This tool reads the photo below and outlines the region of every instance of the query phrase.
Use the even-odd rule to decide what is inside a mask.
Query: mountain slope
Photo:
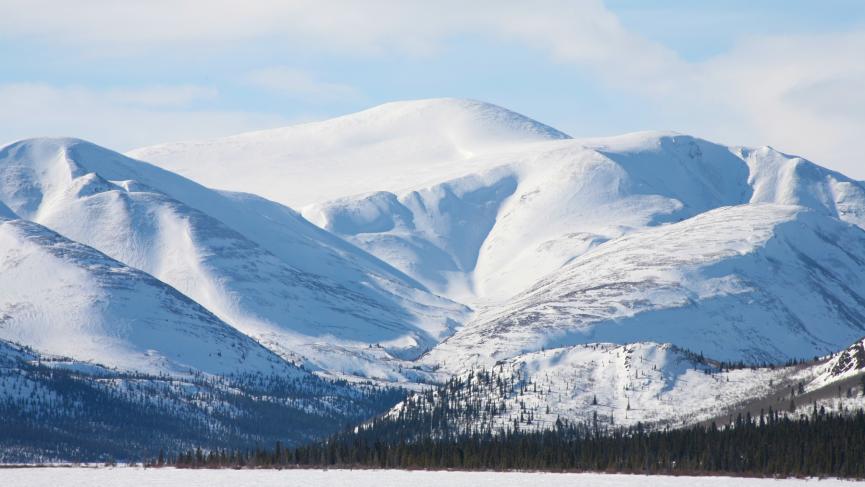
[[[286,357],[335,373],[392,376],[400,364],[393,356],[415,356],[444,338],[465,310],[456,304],[428,293],[423,287],[386,264],[309,223],[288,208],[251,196],[219,193],[158,168],[76,139],[37,139],[19,142],[0,149],[0,200],[19,217],[38,222],[170,284],[240,330]]]
[[[110,367],[153,373],[265,374],[296,375],[301,373],[252,340],[224,323],[204,308],[165,284],[142,272],[128,267],[88,247],[69,240],[37,224],[20,220],[0,220],[0,338],[32,347],[44,353],[61,355]]]
[[[862,334],[857,246],[848,251],[820,238],[843,233],[844,223],[865,226],[865,186],[803,159],[766,147],[758,149],[727,147],[680,134],[648,132],[608,138],[579,140],[557,138],[490,144],[482,150],[450,156],[451,162],[412,180],[415,186],[393,192],[391,182],[379,182],[377,192],[348,196],[307,206],[302,212],[309,220],[380,257],[436,292],[473,306],[480,312],[457,333],[424,357],[421,363],[453,371],[487,352],[497,354],[486,362],[549,346],[604,340],[655,340],[690,346],[705,340],[706,351],[726,360],[773,361],[834,351]],[[761,247],[777,229],[786,228],[784,238],[794,242],[800,238],[781,215],[765,209],[742,210],[729,222],[722,215],[681,227],[675,226],[728,206],[757,207],[764,204],[793,205],[810,209],[810,216],[789,218],[814,223],[802,238],[815,241],[810,250]],[[693,275],[693,263],[679,257],[675,246],[628,240],[629,236],[673,224],[670,238],[707,259],[699,264],[714,272],[741,264],[740,251],[759,256],[749,269],[731,271],[729,290],[714,276]],[[344,147],[312,137],[302,143],[311,152],[326,150],[367,169],[377,164]],[[657,245],[661,255],[643,257],[639,265],[660,276],[645,278],[643,268],[628,268],[628,257],[602,248],[618,249],[623,245]],[[601,288],[617,290],[603,296],[582,297],[579,290],[592,287],[580,264],[620,272],[604,276]],[[279,151],[279,142],[251,134],[244,139],[247,146],[270,156]],[[791,264],[784,283],[775,285],[765,269]],[[364,113],[363,126],[378,126],[375,118],[387,119],[387,106]],[[406,160],[430,163],[406,148],[395,146]],[[675,331],[667,322],[668,318],[696,323]],[[666,277],[683,274],[696,282],[678,285]],[[623,326],[595,326],[631,320],[626,332],[612,333]],[[540,295],[536,288],[553,289],[568,297]],[[762,236],[750,247],[749,233],[760,230]],[[618,306],[617,300],[637,299],[637,303]],[[419,131],[415,124],[405,124],[404,132]],[[723,228],[728,240],[713,238]],[[861,236],[850,230],[850,238],[858,244]],[[303,157],[285,159],[302,166]],[[632,278],[639,290],[627,290]],[[432,116],[433,133],[441,127]],[[773,325],[760,327],[760,320],[767,320]],[[823,252],[839,258],[827,261]],[[379,134],[386,145],[392,139]],[[732,319],[730,326],[715,326]]]
[[[500,107],[473,100],[449,99],[431,99],[389,103],[357,113],[324,121],[206,141],[172,143],[129,151],[130,156],[152,162],[214,188],[251,192],[294,207],[357,193],[380,190],[397,190],[440,178],[444,175],[462,175],[476,153],[501,150],[536,141],[568,138],[562,132]]]
[[[358,387],[324,380],[312,374],[275,368],[271,376],[264,370],[225,376],[132,372],[109,368],[60,356],[42,354],[0,339],[0,443],[0,462],[9,463],[72,461],[135,461],[158,455],[159,451],[176,451],[194,444],[206,448],[250,448],[279,441],[296,445],[331,434],[348,422],[356,422],[388,410],[402,395],[401,391],[362,386]]]
[[[387,414],[393,420],[414,421],[421,424],[444,420],[451,431],[470,432],[497,431],[503,429],[554,429],[558,419],[581,423],[594,421],[606,426],[630,426],[639,422],[655,426],[683,426],[723,416],[753,399],[766,397],[802,384],[810,388],[822,369],[823,365],[782,367],[723,369],[717,363],[668,344],[641,342],[624,345],[601,343],[551,349],[529,353],[460,374],[435,391],[416,393]],[[789,400],[773,406],[777,411],[788,407]]]
[[[637,231],[598,246],[533,285],[503,306],[483,310],[463,328],[423,358],[429,364],[445,364],[453,371],[472,363],[488,364],[541,348],[605,341],[623,343],[647,340],[669,342],[725,361],[776,362],[834,352],[865,334],[865,230],[800,206],[751,204],[713,210],[681,222]]]
[[[770,148],[752,149],[723,146],[692,137],[665,132],[647,132],[607,138],[574,140],[539,123],[495,106],[469,100],[440,99],[392,103],[328,121],[210,141],[172,144],[133,151],[136,156],[182,172],[187,169],[209,184],[265,194],[281,202],[309,204],[302,209],[304,217],[388,262],[437,293],[474,306],[493,305],[506,300],[540,278],[598,244],[640,228],[681,220],[721,206],[752,203],[771,203],[803,205],[856,224],[865,225],[865,191],[862,184],[797,157],[787,155]],[[274,182],[285,171],[296,171],[295,176]],[[303,199],[295,199],[298,190],[316,194]]]
[[[772,367],[733,367],[671,345],[645,342],[622,345],[600,343],[558,348],[528,353],[484,367],[463,372],[436,389],[415,393],[393,408],[384,418],[402,427],[403,434],[437,436],[447,430],[450,434],[497,432],[504,430],[537,430],[554,429],[559,421],[594,424],[604,427],[632,426],[640,423],[651,428],[677,427],[715,420],[722,427],[739,415],[764,416],[770,412],[793,416],[817,414],[819,409],[857,411],[865,405],[865,364],[849,362],[850,354],[861,354],[861,340],[846,350],[810,362]]]
[[[861,184],[803,160],[766,148],[757,150],[725,147],[692,137],[665,133],[642,133],[604,139],[555,141],[535,144],[511,152],[480,156],[470,164],[465,176],[400,193],[383,192],[347,197],[306,207],[303,214],[312,221],[388,261],[437,292],[467,303],[492,306],[504,301],[542,277],[603,242],[614,239],[638,229],[678,221],[721,206],[755,203],[797,204],[862,226],[865,212],[865,191]]]

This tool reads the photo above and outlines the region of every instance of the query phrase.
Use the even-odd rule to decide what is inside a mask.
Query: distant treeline
[[[831,414],[821,410],[795,419],[771,410],[760,417],[739,416],[734,423],[720,428],[715,425],[651,431],[641,426],[604,432],[596,425],[585,424],[575,425],[559,421],[554,429],[543,431],[502,431],[496,434],[476,434],[451,437],[405,439],[393,436],[392,432],[405,431],[402,426],[395,429],[389,420],[380,420],[368,427],[338,434],[324,442],[296,448],[286,448],[278,442],[274,449],[189,451],[176,456],[159,455],[153,465],[173,465],[182,468],[359,468],[506,470],[586,471],[661,474],[768,476],[832,476],[852,478],[865,478],[865,415],[861,410],[851,415]]]
[[[307,375],[291,378],[257,375],[221,377],[199,375],[178,379],[173,377],[120,372],[105,369],[100,372],[82,371],[0,356],[0,463],[68,461],[137,461],[152,458],[163,448],[178,451],[197,445],[208,448],[245,448],[281,440],[296,445],[325,438],[349,425],[386,411],[405,396],[405,391],[366,384],[355,385],[342,381],[330,381]]]

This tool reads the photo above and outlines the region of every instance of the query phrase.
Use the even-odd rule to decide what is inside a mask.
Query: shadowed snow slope
[[[456,334],[423,358],[430,363],[445,363],[452,371],[473,362],[487,364],[545,347],[605,341],[623,343],[645,340],[669,342],[721,360],[772,361],[807,357],[839,350],[865,333],[865,230],[804,207],[769,204],[752,204],[716,209],[678,223],[637,231],[596,247],[538,282],[503,306],[484,310]]]
[[[199,371],[215,374],[296,374],[300,372],[254,341],[226,324],[195,302],[151,276],[122,264],[89,247],[69,240],[35,223],[19,220],[1,220],[0,225],[0,339],[14,341],[40,351],[127,370],[136,370],[150,373]]]
[[[338,372],[387,374],[363,369],[368,361],[378,362],[392,354],[411,357],[429,348],[451,333],[451,327],[461,319],[463,307],[427,292],[422,286],[376,258],[313,225],[286,207],[250,195],[218,193],[161,169],[76,139],[35,139],[16,143],[0,149],[0,200],[20,218],[35,221],[170,284],[240,330],[252,336],[287,358],[302,360],[324,369]]]
[[[502,149],[534,141],[568,138],[565,134],[523,116],[497,106],[477,101],[456,99],[430,99],[389,103],[357,113],[324,121],[206,141],[174,143],[138,149],[128,153],[133,157],[152,162],[212,187],[255,193],[281,203],[296,207],[352,194],[377,190],[398,190],[449,175],[462,175],[476,153]]]

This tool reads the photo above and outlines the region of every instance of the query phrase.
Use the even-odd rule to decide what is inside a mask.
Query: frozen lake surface
[[[684,487],[701,486],[772,487],[790,487],[804,485],[813,485],[824,487],[859,485],[861,483],[840,480],[794,479],[779,480],[720,477],[679,477],[624,475],[586,474],[464,472],[377,470],[203,470],[149,469],[130,467],[102,468],[76,468],[36,468],[0,469],[0,485],[22,487],[70,487],[115,486],[239,487],[247,486],[266,487],[299,487],[316,486],[339,487],[393,487],[400,486],[423,487],[498,487],[521,486],[615,487],[622,486]]]

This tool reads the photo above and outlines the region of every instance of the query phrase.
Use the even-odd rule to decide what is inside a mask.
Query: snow
[[[0,220],[0,339],[28,345],[44,353],[64,356],[116,368],[153,373],[185,373],[196,371],[214,374],[271,373],[292,375],[299,372],[249,338],[223,322],[200,305],[149,275],[113,260],[91,248],[69,240],[35,223],[18,220]]]
[[[767,204],[752,204],[716,209],[681,222],[644,229],[600,245],[514,296],[506,305],[484,309],[453,336],[422,358],[425,363],[443,365],[453,372],[473,363],[486,365],[530,351],[583,343],[603,342],[628,343],[645,340],[668,342],[722,361],[782,362],[790,358],[810,358],[839,350],[862,337],[862,297],[865,293],[865,233],[862,229],[802,207]]]
[[[559,387],[564,379],[570,392],[550,407],[573,416],[593,383],[642,384],[626,395],[610,390],[610,404],[634,401],[628,417],[670,422],[660,397],[681,401],[692,390],[686,413],[697,419],[748,397],[767,393],[764,375],[699,375],[658,344],[638,355],[657,358],[658,374],[642,371],[633,380],[620,361],[596,356],[582,344],[672,343],[714,359],[774,362],[836,352],[865,335],[865,185],[773,148],[728,147],[668,131],[579,140],[504,108],[472,100],[436,99],[393,103],[330,120],[206,141],[166,144],[130,152],[134,159],[77,139],[32,139],[0,148],[0,261],[9,268],[0,279],[0,337],[33,346],[36,350],[119,367],[225,371],[237,366],[236,355],[210,360],[229,342],[254,353],[247,366],[270,368],[274,356],[255,344],[322,374],[358,380],[369,378],[415,388],[478,367],[502,366]],[[197,349],[184,334],[204,329],[207,346]]]
[[[214,188],[251,192],[293,207],[374,190],[397,190],[438,178],[443,174],[459,174],[464,171],[474,154],[543,140],[568,138],[562,132],[500,107],[473,100],[449,99],[431,99],[389,103],[358,113],[319,122],[244,134],[221,139],[172,143],[129,151],[131,157],[152,162]]]
[[[672,342],[726,360],[775,361],[833,352],[863,335],[859,245],[838,242],[859,242],[863,235],[837,221],[864,227],[865,189],[861,183],[775,149],[728,147],[672,132],[643,132],[608,138],[569,139],[520,117],[511,116],[502,108],[470,101],[446,99],[395,103],[328,121],[210,141],[168,145],[132,152],[171,169],[195,167],[210,184],[260,192],[292,205],[312,201],[293,197],[299,184],[316,187],[315,201],[301,208],[304,217],[387,262],[436,293],[473,307],[476,312],[458,332],[421,359],[423,364],[455,372],[479,360],[489,363],[541,348],[600,341],[623,343],[642,340]],[[768,214],[765,205],[812,210],[810,214],[784,225],[785,218]],[[304,178],[279,181],[282,194],[272,191],[274,173],[303,170]],[[472,150],[441,150],[441,135],[449,132],[460,133],[459,148]],[[770,268],[778,262],[796,263],[776,280]],[[582,295],[599,276],[605,290]],[[352,172],[362,169],[376,176],[370,179]],[[342,189],[328,201],[333,184]],[[507,141],[489,135],[508,133]],[[217,173],[228,166],[232,175]],[[349,178],[351,188],[339,186]]]
[[[410,485],[417,487],[435,487],[443,485],[454,487],[504,487],[525,485],[607,487],[650,485],[660,487],[694,486],[791,487],[802,485],[817,485],[824,487],[855,485],[859,482],[833,479],[769,479],[714,477],[679,477],[577,473],[493,472],[406,471],[394,470],[205,470],[147,469],[132,467],[92,468],[82,467],[18,468],[0,470],[0,477],[9,485],[24,487],[53,487],[60,484],[69,487],[88,487],[95,485],[118,487],[145,485],[156,486],[212,487],[271,486],[289,487],[314,486],[347,487],[392,487]]]
[[[402,359],[416,356],[449,335],[466,312],[462,306],[427,292],[422,286],[385,263],[314,226],[288,208],[251,195],[218,193],[178,176],[83,141],[72,139],[36,139],[16,143],[0,149],[0,199],[17,217],[36,222],[151,275],[182,292],[237,329],[253,337],[287,359],[332,373],[402,381]],[[18,336],[31,346],[40,343],[33,328],[34,337]],[[369,347],[379,347],[382,353],[370,354]]]
[[[477,370],[459,375],[467,383],[458,393],[465,404],[490,404],[497,408],[496,414],[485,423],[473,418],[470,423],[452,420],[457,429],[479,432],[511,428],[516,420],[522,430],[553,428],[558,418],[574,421],[629,426],[639,423],[673,427],[707,421],[740,411],[745,402],[804,384],[806,391],[827,385],[820,375],[825,365],[722,370],[708,363],[702,363],[672,345],[643,342],[624,345],[605,343],[558,348],[528,353],[498,363],[485,369],[493,374],[492,384],[487,384],[477,376]],[[388,414],[395,417],[407,406],[402,402]],[[514,387],[499,388],[498,379],[514,382]],[[407,401],[424,403],[426,396],[415,396]],[[787,402],[774,406],[779,410],[787,407]]]
[[[764,203],[807,206],[823,214],[862,226],[865,209],[865,192],[861,184],[791,156],[767,148],[755,150],[725,147],[692,137],[652,131],[605,139],[552,141],[528,145],[505,152],[477,155],[462,176],[396,193],[383,191],[347,197],[303,207],[303,213],[309,220],[345,238],[389,262],[437,292],[476,307],[495,306],[524,290],[527,286],[602,243],[645,228],[683,220],[722,206]]]

